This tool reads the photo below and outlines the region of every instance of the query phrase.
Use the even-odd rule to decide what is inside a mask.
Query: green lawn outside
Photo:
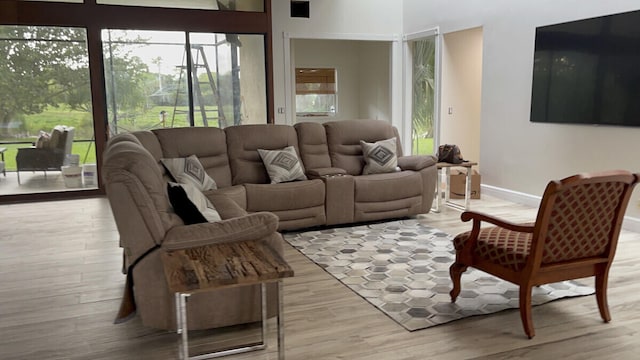
[[[434,144],[433,138],[421,138],[416,141],[414,138],[413,149],[413,155],[430,155],[435,154],[433,142]]]
[[[19,141],[24,143],[18,144],[0,144],[0,146],[7,149],[4,153],[6,171],[16,171],[16,156],[18,148],[29,147],[36,141],[40,130],[50,132],[57,125],[71,126],[75,128],[74,142],[72,148],[72,153],[80,155],[80,164],[96,164],[95,145],[93,139],[93,127],[92,114],[83,111],[73,110],[64,105],[57,107],[49,107],[42,113],[24,116],[26,136],[18,139],[11,137],[0,138],[0,141],[7,142]],[[157,106],[132,115],[119,123],[120,132],[136,130],[157,128],[161,127],[160,114],[163,110],[167,112],[165,126],[169,127],[173,124],[174,128],[188,126],[185,114],[177,114],[173,120],[173,106]],[[187,110],[187,107],[178,107],[177,110]],[[86,153],[90,146],[90,151]]]
[[[72,149],[72,153],[80,155],[80,164],[96,164],[95,145],[93,141],[92,115],[87,112],[72,110],[65,106],[61,106],[56,108],[50,107],[42,113],[25,116],[26,129],[29,136],[18,140],[28,142],[23,144],[0,144],[0,146],[8,149],[4,152],[5,168],[9,171],[16,171],[15,159],[18,147],[30,147],[30,143],[35,142],[40,130],[49,132],[57,125],[73,126],[76,130]],[[183,127],[188,126],[186,114],[177,114],[173,117],[174,106],[156,106],[129,116],[119,121],[119,132],[158,128],[162,127],[160,120],[160,111],[166,111],[165,127]],[[434,154],[433,138],[419,138],[414,144],[412,153],[416,155]],[[201,121],[199,111],[195,114],[197,126]],[[5,138],[1,141],[16,141],[16,138]],[[213,121],[209,126],[218,126],[217,121]],[[179,107],[175,110],[187,110],[187,107]]]

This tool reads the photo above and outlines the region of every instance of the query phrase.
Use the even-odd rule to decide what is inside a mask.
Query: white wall
[[[482,68],[482,28],[452,32],[444,35],[442,51],[442,77],[441,104],[440,143],[457,144],[460,148],[465,159],[478,162],[480,158],[480,135]],[[481,171],[482,163],[477,168]]]
[[[337,85],[338,93],[337,112],[335,117],[298,117],[296,121],[315,121],[319,122],[348,119],[367,118],[390,120],[390,98],[389,65],[390,48],[389,43],[374,41],[333,40],[311,39],[292,39],[291,43],[294,67],[308,67],[335,68],[337,72]]]
[[[360,60],[358,51],[357,42],[339,40],[292,39],[291,43],[295,60],[293,67],[308,67],[335,68],[338,76],[337,79],[338,99],[336,116],[324,118],[308,117],[298,117],[296,121],[312,121],[339,120],[353,118],[357,117],[359,112],[358,96],[359,88],[359,79],[358,64]],[[292,93],[292,98],[295,98],[295,93]],[[291,104],[295,104],[293,100]]]
[[[483,184],[536,196],[540,196],[549,180],[564,177],[575,173],[619,168],[639,172],[640,168],[640,128],[602,127],[579,125],[542,124],[529,122],[535,28],[539,26],[640,9],[640,2],[636,0],[562,0],[514,1],[510,0],[460,1],[453,2],[444,0],[404,0],[404,32],[409,33],[436,26],[444,33],[481,26],[483,30],[482,101],[481,121],[480,160],[483,172]],[[640,218],[640,190],[636,190],[627,212],[628,217]]]
[[[289,44],[288,35],[297,38],[355,40],[385,40],[402,33],[402,1],[372,0],[310,0],[310,18],[290,18],[290,0],[272,0],[273,55],[274,91],[274,103],[276,109],[283,108],[287,113],[292,109],[286,109],[286,105],[291,103],[286,98],[286,92],[287,78],[291,78],[291,74],[287,74],[286,65],[289,61],[284,58],[289,54],[284,45]],[[286,114],[281,114],[276,111],[275,123],[286,123]],[[401,61],[399,64],[391,64],[390,67],[400,67],[397,72],[401,74]],[[400,102],[402,98],[390,100]],[[394,86],[401,92],[401,86]]]
[[[358,68],[359,76],[359,118],[370,119],[391,120],[391,103],[390,99],[391,87],[390,79],[391,69],[391,45],[389,42],[371,41],[361,41],[358,46],[360,59]]]

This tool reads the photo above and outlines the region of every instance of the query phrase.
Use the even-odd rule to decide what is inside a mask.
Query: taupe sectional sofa
[[[225,128],[178,128],[143,131],[119,135],[110,140],[103,158],[103,175],[108,196],[120,235],[121,246],[125,249],[125,264],[138,263],[133,271],[134,295],[143,323],[148,326],[169,329],[175,328],[173,296],[168,291],[162,268],[160,252],[226,241],[265,240],[278,252],[282,252],[282,236],[275,231],[404,217],[428,212],[432,204],[437,173],[435,156],[403,156],[397,130],[387,122],[376,120],[349,120],[325,123],[299,123],[294,126],[280,125],[244,125]],[[170,178],[160,159],[184,158],[195,155],[208,175],[216,181],[217,189],[203,192],[220,213],[220,222],[186,225],[174,212],[167,196],[167,182]],[[259,286],[236,288],[194,295],[190,300],[189,329],[218,327],[260,320]],[[289,146],[295,149],[307,179],[273,184],[257,149],[279,150]],[[397,168],[391,172],[362,175],[365,164],[361,141],[372,143],[390,139],[396,142]],[[274,304],[277,288],[269,287],[270,315],[276,311]],[[383,148],[377,155],[389,155]]]

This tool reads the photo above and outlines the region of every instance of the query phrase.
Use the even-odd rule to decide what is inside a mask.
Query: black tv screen
[[[536,28],[531,109],[530,121],[534,122],[631,126],[640,126],[640,11],[618,14],[540,27]]]

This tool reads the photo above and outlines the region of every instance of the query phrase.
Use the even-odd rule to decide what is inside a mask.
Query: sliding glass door
[[[270,51],[272,40],[270,0],[91,0],[51,0],[37,1],[1,0],[0,5],[0,51],[4,56],[0,64],[0,165],[0,203],[92,196],[105,194],[100,179],[101,155],[109,138],[117,133],[167,127],[194,126],[223,127],[242,124],[265,123],[273,120],[273,79]]]
[[[97,189],[96,166],[96,151],[86,30],[82,28],[68,27],[0,25],[0,51],[5,57],[0,64],[0,189],[0,195],[33,194],[74,190]],[[82,182],[83,172],[86,178]]]
[[[409,46],[411,54],[411,124],[412,154],[434,154],[436,142],[435,140],[438,126],[438,108],[437,100],[438,88],[437,35],[434,34],[409,41]]]

